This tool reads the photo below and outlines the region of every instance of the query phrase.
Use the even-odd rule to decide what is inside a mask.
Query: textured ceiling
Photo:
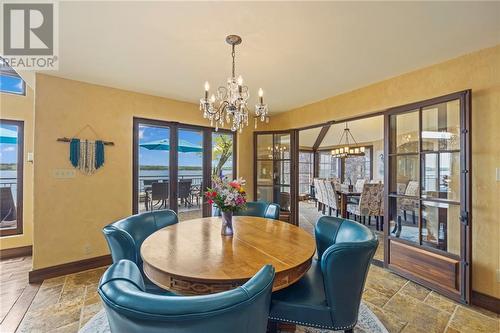
[[[257,89],[263,86],[271,112],[284,111],[451,58],[500,43],[500,2],[167,2],[113,1],[103,2],[61,1],[59,9],[60,70],[47,74],[197,103],[203,92],[203,83],[209,79],[213,88],[226,80],[230,72],[230,50],[224,41],[227,34],[240,34],[244,42],[237,49],[237,72],[242,74],[252,93],[251,106],[256,102]]]

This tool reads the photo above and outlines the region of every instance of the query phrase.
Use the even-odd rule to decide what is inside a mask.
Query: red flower
[[[209,199],[208,202],[208,204],[212,204],[215,202],[211,199]]]
[[[236,189],[238,189],[242,186],[238,183],[239,182],[233,181],[229,183],[230,186]]]

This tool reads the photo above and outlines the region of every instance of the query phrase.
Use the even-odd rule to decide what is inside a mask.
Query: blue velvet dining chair
[[[278,204],[261,201],[256,201],[252,202],[246,202],[246,209],[242,210],[233,214],[236,216],[251,216],[260,217],[278,220],[279,218],[280,207]],[[221,214],[220,210],[214,206],[213,213],[214,216],[220,216]]]
[[[108,225],[103,228],[103,232],[108,244],[114,264],[122,259],[127,259],[132,261],[138,266],[145,281],[146,291],[154,293],[169,293],[158,287],[153,283],[144,275],[142,258],[140,252],[140,248],[144,240],[150,235],[161,228],[178,223],[178,218],[176,213],[171,210],[167,209],[165,210],[159,210],[133,215]]]
[[[223,332],[242,333],[262,333],[266,332],[273,281],[275,271],[271,265],[266,265],[251,279],[243,285],[232,290],[214,294],[199,296],[178,296],[158,295],[145,292],[145,287],[141,273],[134,262],[127,260],[122,260],[109,267],[100,280],[98,291],[105,308],[111,332],[116,333],[174,333],[219,333]]]
[[[304,277],[290,287],[273,293],[269,318],[275,322],[286,322],[324,329],[352,331],[358,320],[358,313],[365,282],[371,261],[378,245],[378,240],[374,233],[364,226],[353,221],[336,217],[324,216],[319,219],[315,228],[318,260],[314,260],[311,267]]]

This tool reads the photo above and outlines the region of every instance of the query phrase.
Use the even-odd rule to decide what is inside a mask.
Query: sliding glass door
[[[180,220],[187,220],[211,215],[211,209],[203,198],[203,191],[210,186],[212,176],[226,176],[232,178],[236,177],[235,158],[235,143],[236,135],[230,131],[220,130],[216,132],[211,128],[147,119],[134,118],[133,149],[133,213],[169,208],[177,212]]]
[[[385,117],[386,135],[386,163],[389,167],[386,173],[386,219],[389,223],[386,241],[386,264],[396,272],[436,290],[456,300],[469,303],[470,291],[470,228],[470,117],[469,106],[470,92],[464,92],[392,110]]]
[[[23,221],[22,217],[23,209],[23,121],[0,120],[0,236],[9,236],[23,233]]]

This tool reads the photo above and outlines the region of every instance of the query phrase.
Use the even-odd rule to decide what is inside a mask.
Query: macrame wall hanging
[[[104,146],[106,145],[113,146],[115,143],[99,140],[92,141],[87,139],[81,139],[76,137],[85,129],[88,128],[97,136],[95,131],[90,125],[86,125],[83,129],[78,132],[73,138],[58,138],[57,141],[70,143],[69,159],[73,167],[78,168],[83,174],[91,175],[104,165],[105,159],[105,153]]]

